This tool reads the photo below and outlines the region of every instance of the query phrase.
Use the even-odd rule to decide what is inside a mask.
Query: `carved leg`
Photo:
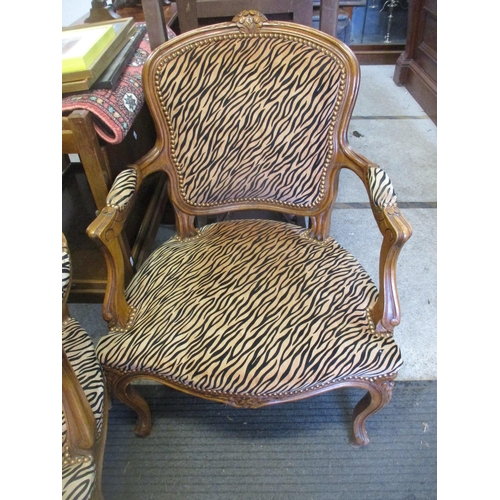
[[[102,471],[103,467],[105,446],[107,435],[109,410],[110,408],[108,404],[109,398],[109,394],[106,388],[104,396],[105,402],[103,409],[103,421],[101,433],[94,455],[96,468],[95,485],[93,492],[91,496],[91,500],[105,500],[102,491]]]
[[[392,396],[392,391],[394,384],[395,374],[394,376],[376,380],[368,385],[368,391],[363,398],[359,401],[354,410],[353,415],[353,429],[354,433],[351,442],[352,446],[363,446],[370,443],[365,426],[365,422],[368,417],[381,409],[389,402]]]
[[[148,404],[138,391],[132,386],[130,384],[134,377],[127,375],[120,375],[118,372],[106,372],[109,381],[113,388],[113,393],[120,401],[134,410],[138,416],[134,431],[138,436],[143,437],[147,436],[151,433],[152,429],[151,413]]]

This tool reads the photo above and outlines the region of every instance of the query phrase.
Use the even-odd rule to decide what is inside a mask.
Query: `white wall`
[[[78,19],[87,13],[88,13],[91,7],[91,0],[62,0],[62,26],[67,26],[71,24]]]

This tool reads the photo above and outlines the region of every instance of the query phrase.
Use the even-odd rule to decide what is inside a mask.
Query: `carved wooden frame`
[[[150,409],[146,401],[133,385],[134,381],[148,379],[192,396],[199,397],[212,401],[222,403],[237,408],[247,408],[256,409],[264,406],[302,400],[332,390],[344,388],[352,388],[363,389],[367,392],[354,408],[352,419],[353,430],[350,441],[353,446],[363,446],[370,443],[365,424],[367,418],[381,409],[391,400],[396,373],[381,377],[366,378],[360,377],[346,377],[338,380],[333,383],[307,391],[298,391],[276,395],[257,396],[246,394],[237,395],[218,392],[199,391],[168,379],[157,376],[147,372],[122,372],[106,368],[106,375],[112,395],[136,412],[137,419],[134,431],[138,436],[144,437],[149,435],[152,431],[152,421]]]
[[[184,200],[176,173],[169,128],[160,126],[164,114],[160,102],[153,97],[156,91],[156,74],[163,57],[188,50],[192,46],[206,41],[242,37],[280,37],[309,44],[337,58],[344,67],[343,86],[339,92],[347,96],[336,109],[336,120],[328,135],[331,147],[324,179],[324,196],[315,206],[294,207],[294,215],[310,217],[309,236],[319,241],[326,239],[329,233],[331,212],[337,195],[339,173],[342,168],[350,169],[361,179],[370,197],[373,214],[383,238],[380,256],[379,297],[374,308],[370,311],[372,335],[390,336],[400,320],[399,302],[396,285],[396,262],[402,246],[411,235],[411,228],[400,212],[396,204],[381,208],[374,203],[368,177],[369,169],[378,166],[352,150],[348,142],[347,132],[359,87],[359,64],[351,50],[339,40],[312,28],[294,23],[269,21],[257,11],[243,11],[230,22],[197,29],[176,37],[152,52],[143,70],[143,81],[147,102],[156,125],[157,139],[154,148],[132,167],[137,171],[136,193],[144,177],[156,171],[164,171],[168,175],[170,197],[175,211],[178,235],[182,239],[196,236],[195,217],[218,214],[233,210],[266,209],[290,213],[289,206],[250,200],[221,205],[191,205]],[[140,378],[151,379],[186,393],[240,407],[255,407],[297,400],[337,388],[352,387],[367,389],[367,395],[356,405],[353,422],[354,430],[353,444],[360,446],[369,443],[365,427],[366,418],[384,406],[391,398],[395,373],[382,378],[364,378],[348,377],[308,391],[263,397],[248,395],[237,396],[219,393],[200,392],[146,372],[121,373],[108,368],[106,373],[114,395],[138,412],[137,434],[143,436],[151,433],[151,419],[147,403],[129,383]],[[117,239],[133,206],[133,198],[123,211],[107,205],[87,230],[89,236],[95,240],[103,250],[108,266],[108,287],[104,304],[105,318],[113,331],[125,331],[134,321],[134,312],[125,299],[124,271]]]

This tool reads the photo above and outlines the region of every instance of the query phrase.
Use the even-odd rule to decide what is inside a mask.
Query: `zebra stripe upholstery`
[[[105,382],[103,370],[97,358],[93,342],[87,333],[76,320],[63,314],[62,333],[62,348],[90,407],[95,420],[96,437],[94,436],[95,442],[102,440],[104,444],[105,424]],[[84,455],[75,453],[70,447],[68,440],[68,425],[63,404],[62,414],[62,500],[89,500],[96,490],[96,483],[98,471],[94,455],[95,449]],[[66,302],[71,278],[71,261],[66,242],[63,234],[62,271],[62,290],[63,306]]]
[[[93,343],[91,339],[76,320],[70,319],[63,324],[62,342],[69,361],[86,396],[96,420],[97,431],[99,436],[103,428],[104,377],[101,367],[97,359]],[[96,468],[94,459],[91,455],[83,457],[75,456],[71,457],[67,455],[66,428],[66,421],[63,409],[62,432],[62,451],[63,455],[62,482],[63,500],[89,499],[95,484]],[[72,458],[75,463],[70,463]]]
[[[94,345],[91,339],[87,333],[75,319],[70,319],[63,325],[62,338],[63,347],[70,363],[86,396],[96,420],[97,432],[101,433],[103,414],[104,390],[104,377],[102,369],[96,355]]]
[[[397,204],[397,198],[391,181],[386,173],[379,167],[372,167],[368,169],[368,179],[372,200],[375,205],[376,206],[381,209],[388,208]]]
[[[351,255],[332,239],[320,243],[307,237],[307,232],[297,226],[280,222],[260,220],[238,220],[202,227],[198,237],[187,240],[171,239],[154,252],[135,275],[127,291],[129,303],[136,308],[134,325],[127,332],[112,332],[101,339],[97,347],[98,358],[105,367],[124,372],[147,372],[199,392],[263,396],[280,395],[312,390],[345,377],[370,378],[394,373],[402,364],[399,350],[392,337],[380,338],[370,333],[366,310],[376,301],[377,289],[367,274]]]
[[[95,487],[96,465],[92,456],[88,460],[79,462],[74,465],[63,465],[62,472],[62,496],[63,500],[85,500],[90,499]]]
[[[136,189],[137,179],[137,172],[133,169],[126,169],[119,173],[115,179],[106,199],[107,206],[115,207],[120,211],[125,210]]]
[[[211,206],[251,200],[300,207],[313,207],[323,199],[326,170],[332,153],[333,143],[327,139],[328,133],[333,129],[345,86],[345,67],[333,53],[320,51],[317,46],[302,40],[279,39],[262,36],[224,40],[214,38],[199,42],[160,61],[156,75],[158,93],[165,119],[172,133],[172,155],[179,181],[180,189],[185,202],[193,206]]]
[[[69,288],[70,279],[71,275],[70,260],[69,254],[63,250],[62,255],[62,298],[64,299],[69,291],[68,286]]]

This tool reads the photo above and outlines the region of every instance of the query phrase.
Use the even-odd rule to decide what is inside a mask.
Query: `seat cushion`
[[[287,223],[263,220],[237,220],[204,226],[197,237],[182,241],[176,237],[167,241],[150,256],[134,277],[127,290],[127,298],[136,311],[135,321],[127,331],[111,332],[99,341],[97,352],[102,365],[125,372],[149,372],[186,387],[210,393],[260,396],[308,391],[346,377],[374,377],[394,373],[402,364],[399,349],[392,338],[383,338],[370,333],[367,309],[373,305],[378,293],[374,283],[356,260],[333,239],[321,242],[311,239],[303,228]]]
[[[63,323],[62,334],[62,345],[66,353],[69,362],[72,367],[79,382],[86,396],[95,417],[98,434],[101,432],[103,423],[104,393],[104,378],[102,369],[97,358],[93,342],[87,333],[75,319],[70,319]],[[66,445],[65,434],[66,436],[66,423],[63,410],[62,432],[63,450]]]

